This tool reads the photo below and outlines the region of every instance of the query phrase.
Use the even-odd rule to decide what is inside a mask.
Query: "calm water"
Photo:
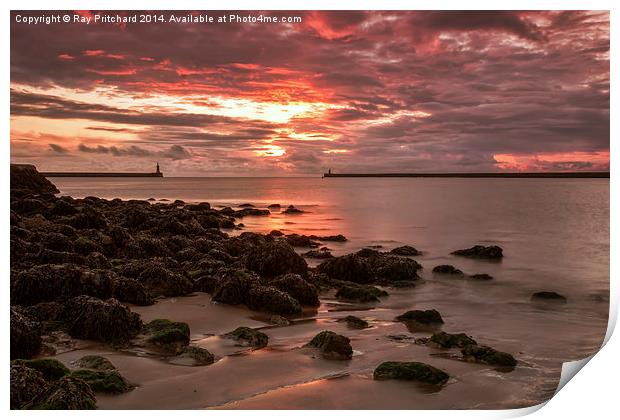
[[[203,402],[204,406],[317,408],[436,407],[514,407],[533,404],[550,397],[556,387],[562,362],[585,357],[599,348],[606,331],[609,287],[609,180],[571,179],[414,179],[226,178],[103,179],[52,178],[63,194],[79,197],[182,199],[186,201],[207,201],[216,206],[235,206],[249,202],[261,208],[276,202],[284,206],[293,204],[307,213],[289,216],[274,212],[270,217],[248,217],[242,220],[248,231],[268,232],[273,229],[306,234],[343,234],[350,240],[344,244],[328,244],[336,255],[354,251],[365,246],[380,246],[386,250],[408,243],[425,253],[416,259],[426,268],[420,272],[426,283],[412,290],[395,292],[376,307],[350,308],[350,312],[375,322],[375,329],[346,332],[360,353],[346,369],[346,378],[327,380],[313,369],[304,380],[283,377],[281,384]],[[466,332],[483,343],[515,354],[520,363],[516,370],[508,373],[434,356],[426,347],[402,344],[396,350],[386,334],[407,333],[400,324],[390,323],[394,316],[412,308],[438,308],[446,322],[445,332]],[[379,359],[413,357],[458,374],[440,395],[421,392],[414,400],[398,393],[392,384],[376,385],[368,376]],[[329,323],[332,330],[343,329],[343,323],[333,323],[335,310],[342,311],[337,302],[326,298],[313,324],[275,329],[272,334],[275,342],[304,341]],[[506,257],[499,264],[450,256],[451,251],[476,244],[500,244]],[[433,277],[432,266],[451,263],[467,273],[489,273],[496,278],[488,283]],[[548,289],[565,295],[569,301],[565,306],[545,306],[529,303],[531,293]],[[325,397],[330,389],[344,386],[358,393],[371,392],[381,395],[380,399]],[[113,398],[110,407],[136,406],[137,402],[123,404],[123,397]],[[195,325],[205,333],[213,332],[207,327]],[[256,363],[267,355],[257,352]],[[463,390],[478,390],[473,396]]]

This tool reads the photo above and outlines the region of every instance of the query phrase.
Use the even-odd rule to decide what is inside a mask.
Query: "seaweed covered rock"
[[[418,362],[387,361],[380,364],[375,370],[372,377],[376,380],[396,379],[399,380],[409,380],[423,382],[438,385],[445,383],[449,379],[449,375],[443,371],[432,366]]]
[[[320,243],[313,240],[307,235],[301,235],[293,233],[293,234],[286,235],[286,239],[287,243],[294,247],[307,248],[318,248],[320,245]]]
[[[47,385],[47,383],[42,374],[38,371],[20,364],[11,364],[10,371],[10,409],[19,409],[39,394]]]
[[[161,295],[170,297],[187,295],[193,291],[193,282],[188,278],[182,275],[173,272],[161,264],[153,263],[139,274],[137,281],[144,285],[152,296],[157,296]]]
[[[269,312],[281,315],[293,315],[301,313],[302,309],[298,301],[292,297],[287,293],[280,290],[272,286],[267,286],[255,285],[249,291],[245,303],[250,309]]]
[[[11,365],[18,365],[33,369],[41,373],[41,374],[46,381],[53,381],[61,378],[70,373],[69,369],[61,362],[55,359],[42,358],[44,359],[31,359],[33,360],[20,359],[12,360]]]
[[[187,346],[181,354],[180,357],[190,358],[195,366],[202,366],[212,364],[215,360],[215,356],[208,350],[201,347],[193,346]]]
[[[474,339],[464,333],[452,334],[441,331],[433,334],[429,341],[438,345],[445,348],[449,348],[456,347],[463,348],[468,345],[476,345],[477,343]]]
[[[252,328],[246,327],[239,327],[231,332],[224,334],[223,337],[232,339],[238,341],[241,345],[246,346],[257,348],[265,347],[268,343],[268,336],[262,332]]]
[[[83,410],[96,408],[96,401],[95,396],[89,385],[80,379],[70,375],[64,377],[48,386],[44,391],[39,393],[35,398],[22,407],[26,409],[45,410]]]
[[[373,283],[375,279],[375,274],[370,264],[366,259],[354,254],[349,254],[343,256],[337,257],[321,263],[317,268],[318,271],[324,273],[330,277],[335,279],[352,282],[353,283],[366,284]]]
[[[318,334],[308,343],[303,347],[311,347],[319,349],[322,357],[329,360],[351,360],[353,352],[349,338],[335,333],[331,331],[323,331]]]
[[[566,297],[556,292],[548,291],[537,292],[533,293],[531,297],[531,301],[545,301],[565,304],[567,301]]]
[[[148,331],[147,342],[166,353],[175,355],[181,353],[186,346],[188,346],[190,338],[190,330],[188,325],[183,322],[175,322],[165,319],[156,319],[146,325],[146,330]]]
[[[388,293],[374,286],[351,284],[343,284],[338,288],[335,297],[341,300],[361,302],[374,302],[379,301],[379,297],[387,296]]]
[[[102,356],[96,355],[86,355],[72,363],[77,367],[83,369],[102,370],[116,370],[115,366],[106,358]]]
[[[322,250],[311,250],[304,253],[301,255],[307,258],[320,259],[327,259],[334,258],[334,257],[329,250],[325,250],[321,249]]]
[[[126,392],[132,389],[133,387],[118,371],[108,369],[104,370],[84,369],[79,369],[72,372],[70,376],[83,381],[88,384],[92,391],[99,393],[118,394]]]
[[[248,270],[232,268],[223,268],[216,273],[217,282],[213,287],[212,300],[223,303],[234,305],[242,304],[247,302],[250,289],[259,284],[259,279],[256,274]]]
[[[427,325],[434,324],[443,324],[443,320],[440,314],[437,310],[432,309],[428,310],[412,310],[408,311],[401,315],[396,318],[397,321],[406,322],[414,322]]]
[[[472,247],[467,249],[462,249],[452,252],[453,255],[455,255],[472,258],[489,259],[501,259],[503,256],[503,251],[501,247],[493,245],[491,246],[476,245]]]
[[[299,274],[304,277],[307,275],[308,268],[306,262],[302,257],[298,255],[290,245],[284,241],[278,240],[253,247],[244,257],[245,267],[265,277],[273,277],[289,273]]]
[[[276,288],[281,291],[285,292],[295,299],[302,305],[315,306],[315,307],[320,305],[320,301],[318,296],[318,292],[315,286],[309,283],[297,274],[284,274],[268,282],[268,285]]]
[[[486,273],[478,273],[476,274],[470,275],[469,278],[475,280],[492,280],[493,278],[494,277]]]
[[[376,274],[380,281],[388,284],[395,281],[410,280],[418,280],[417,270],[422,266],[414,260],[404,257],[393,256],[382,254],[380,258],[375,258],[371,260],[371,264],[373,264],[375,268]]]
[[[368,322],[355,316],[350,315],[346,317],[339,320],[339,322],[346,322],[348,327],[354,329],[364,329],[369,327],[369,326]]]
[[[45,263],[20,272],[11,278],[11,302],[17,304],[31,305],[41,302],[50,302],[82,295],[86,295],[105,299],[111,297],[114,289],[114,277],[111,272],[103,270],[88,270],[72,264],[51,265]]]
[[[399,247],[398,247],[391,250],[390,253],[392,254],[404,256],[418,256],[422,254],[422,253],[415,248],[411,246],[407,245]]]
[[[153,305],[154,301],[148,289],[143,284],[136,280],[123,277],[120,277],[115,280],[114,287],[114,297],[120,301],[143,306]]]
[[[49,180],[39,173],[34,165],[22,164],[10,164],[10,184],[11,196],[18,196],[26,193],[35,194],[55,194],[60,191]]]
[[[451,265],[438,265],[433,268],[432,272],[435,273],[458,276],[463,276],[463,272],[455,267]]]
[[[97,298],[86,296],[79,296],[68,301],[65,307],[65,317],[67,321],[69,334],[74,337],[79,338],[92,339],[107,342],[122,342],[137,335],[143,325],[139,315],[135,313],[115,299],[102,300]]]
[[[24,358],[31,358],[39,352],[42,342],[38,323],[21,312],[18,307],[11,307],[10,314],[10,355],[11,359]]]
[[[476,361],[480,361],[488,364],[502,366],[513,367],[517,365],[517,360],[509,353],[498,351],[490,347],[472,344],[464,347],[460,352],[467,358],[473,359]]]

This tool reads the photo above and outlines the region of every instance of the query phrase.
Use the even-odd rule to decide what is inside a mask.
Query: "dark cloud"
[[[52,143],[50,143],[49,146],[52,151],[58,154],[67,154],[68,152],[68,150],[64,147],[60,145]]]

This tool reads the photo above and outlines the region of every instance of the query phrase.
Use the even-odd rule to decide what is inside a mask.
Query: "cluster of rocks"
[[[10,380],[10,403],[11,409],[53,409],[57,410],[72,409],[96,409],[96,393],[113,394],[123,393],[133,389],[134,385],[128,382],[116,369],[109,360],[101,356],[89,355],[74,362],[74,370],[71,370],[58,360],[52,359],[41,359],[31,360],[15,359],[11,361]]]

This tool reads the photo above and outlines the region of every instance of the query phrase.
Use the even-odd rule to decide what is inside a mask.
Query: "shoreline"
[[[256,208],[250,203],[215,211],[208,203],[158,202],[113,199],[56,197],[57,189],[37,173],[14,174],[12,166],[11,187],[11,359],[50,358],[61,361],[71,371],[60,380],[48,381],[45,389],[66,385],[73,378],[77,356],[104,356],[112,362],[120,375],[139,387],[116,394],[94,393],[102,408],[188,408],[197,391],[202,405],[221,407],[261,393],[242,380],[232,381],[220,390],[191,390],[207,378],[219,382],[248,370],[256,373],[253,381],[268,383],[262,391],[280,395],[290,385],[318,376],[320,384],[330,387],[338,381],[381,394],[388,392],[403,397],[402,404],[409,404],[410,385],[420,383],[420,377],[384,381],[372,379],[382,362],[393,360],[409,363],[412,358],[428,368],[439,369],[451,378],[498,368],[500,384],[514,378],[514,384],[497,394],[500,401],[523,380],[522,363],[530,357],[496,338],[464,334],[468,341],[454,332],[461,330],[446,301],[420,307],[412,302],[411,290],[419,290],[424,284],[416,258],[421,252],[409,245],[383,252],[366,248],[338,257],[330,256],[329,244],[348,241],[341,235],[316,236],[274,231],[264,235],[245,231],[237,236],[228,235],[221,229],[239,229],[245,216],[265,217],[274,212],[303,218],[303,210],[293,207]],[[484,285],[487,280],[482,274],[456,272],[450,265],[434,270],[436,276]],[[489,246],[455,251],[463,257],[492,261],[502,260],[502,249]],[[433,390],[468,405],[457,396],[464,391],[460,384],[439,376]],[[35,374],[12,361],[12,375]],[[321,373],[335,370],[344,374],[344,379],[334,379]],[[167,379],[146,371],[157,367],[171,376]],[[166,396],[172,384],[183,387],[183,392]],[[297,379],[290,376],[290,366],[302,366]],[[465,384],[482,392],[489,382]],[[424,391],[413,399],[423,405],[427,403]],[[317,267],[310,267],[304,257],[322,261]],[[388,374],[397,377],[402,374],[397,365]],[[84,341],[98,344],[75,351]],[[539,305],[555,305],[552,300],[542,300]],[[334,334],[319,338],[321,330]],[[400,401],[385,397],[396,407]],[[434,356],[438,350],[450,358]]]

